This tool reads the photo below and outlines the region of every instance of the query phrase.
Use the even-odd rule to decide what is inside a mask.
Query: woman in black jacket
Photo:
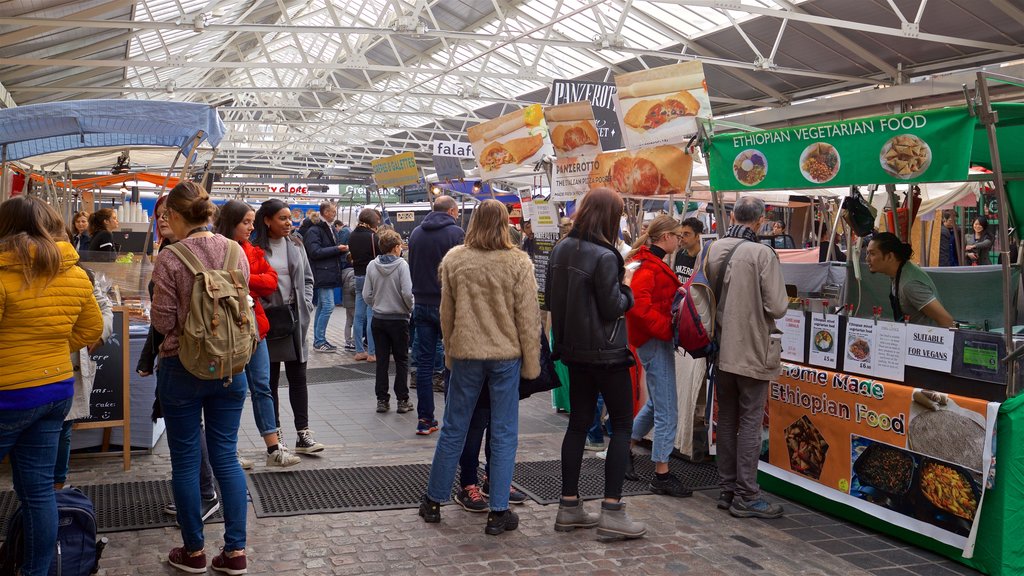
[[[603,188],[590,191],[579,203],[571,233],[557,244],[549,258],[545,299],[551,309],[554,347],[552,357],[568,365],[570,384],[570,419],[562,446],[562,496],[555,524],[557,532],[596,527],[601,537],[636,538],[646,534],[646,526],[627,517],[621,498],[629,451],[629,434],[632,424],[632,387],[629,369],[634,363],[627,344],[624,314],[633,304],[633,294],[628,286],[632,273],[625,271],[621,254],[614,247],[623,211],[623,201],[615,191]],[[578,485],[587,431],[591,425],[599,392],[603,397],[611,419],[612,434],[605,465],[605,490],[600,517],[586,513],[579,498]]]
[[[988,265],[991,263],[989,257],[990,252],[994,243],[993,237],[989,230],[989,225],[986,218],[979,216],[972,221],[973,233],[970,237],[971,242],[965,246],[965,254],[967,258],[968,264],[973,266]]]
[[[103,208],[90,215],[88,231],[92,237],[88,249],[93,252],[106,252],[116,256],[119,248],[113,238],[112,232],[118,229],[119,224],[116,212],[110,208]],[[113,262],[113,256],[108,259]]]

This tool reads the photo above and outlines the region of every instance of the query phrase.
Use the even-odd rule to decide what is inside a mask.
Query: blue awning
[[[453,181],[451,182],[443,182],[436,185],[441,188],[456,193],[470,196],[480,201],[494,198],[504,203],[520,203],[519,195],[494,188],[492,197],[492,188],[490,184],[485,182],[480,182],[481,190],[473,192],[474,181]]]
[[[123,100],[81,100],[30,105],[0,110],[0,145],[7,145],[7,160],[18,160],[48,153],[96,147],[164,146],[178,148],[186,155],[192,152],[189,148],[195,135],[202,130],[204,142],[213,147],[217,146],[225,134],[225,127],[214,108],[205,104],[121,99]]]

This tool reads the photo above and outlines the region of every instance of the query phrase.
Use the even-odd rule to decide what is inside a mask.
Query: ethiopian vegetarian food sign
[[[963,108],[916,112],[770,130],[716,135],[711,140],[710,169],[711,188],[718,190],[741,190],[837,187],[858,184],[961,181],[967,173],[975,119],[969,116]]]

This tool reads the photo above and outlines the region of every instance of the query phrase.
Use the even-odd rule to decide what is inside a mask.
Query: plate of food
[[[901,179],[912,179],[921,176],[931,164],[932,156],[929,145],[922,139],[912,134],[902,134],[889,139],[881,149],[879,158],[882,169],[892,176]]]
[[[848,353],[849,357],[857,361],[867,361],[870,357],[870,344],[863,338],[857,337],[848,345]]]
[[[833,337],[831,333],[826,330],[821,330],[814,335],[813,342],[815,348],[822,352],[827,352],[833,349]]]
[[[629,150],[618,152],[601,153],[597,158],[590,173],[591,188],[608,186],[625,195],[644,196],[675,194],[684,194],[692,168],[692,157],[678,146],[662,145],[633,151]]]
[[[829,446],[820,432],[805,414],[785,429],[787,448],[790,458],[791,470],[815,479],[819,479]]]
[[[926,460],[922,467],[919,480],[919,487],[922,494],[932,505],[941,510],[972,522],[977,511],[980,490],[967,474],[957,468],[938,461]]]
[[[767,174],[767,163],[765,155],[757,149],[748,149],[739,153],[734,160],[733,167],[734,175],[740,183],[746,186],[753,186],[758,184],[763,181]]]
[[[824,183],[833,179],[839,171],[841,159],[837,149],[830,144],[823,142],[817,142],[805,148],[800,157],[799,163],[801,172],[808,181],[818,184]]]

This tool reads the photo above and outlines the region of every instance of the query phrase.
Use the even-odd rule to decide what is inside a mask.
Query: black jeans
[[[390,401],[388,381],[390,358],[393,354],[396,365],[396,373],[394,387],[395,396],[400,401],[409,399],[408,378],[409,338],[409,321],[405,319],[396,320],[373,317],[371,321],[371,331],[377,352],[375,390],[377,401]]]
[[[485,473],[489,473],[490,453],[490,403],[489,394],[486,387],[482,391],[474,410],[467,434],[465,443],[460,460],[460,486],[464,487],[479,484],[478,471],[480,446],[484,444],[485,452]],[[484,442],[486,431],[486,444]]]
[[[293,412],[296,431],[308,429],[308,396],[306,366],[306,362],[292,361],[283,362],[288,381],[288,391],[290,403]],[[270,362],[270,385],[274,404],[275,418],[278,428],[281,427],[278,390],[279,386],[281,362]]]
[[[610,368],[603,366],[579,364],[568,364],[569,378],[570,418],[561,448],[562,470],[562,496],[578,497],[578,488],[584,450],[588,429],[592,426],[598,393],[602,395],[610,417],[612,433],[605,463],[605,481],[604,498],[620,499],[629,450],[629,434],[625,432],[631,429],[633,415],[632,383],[628,366]]]

